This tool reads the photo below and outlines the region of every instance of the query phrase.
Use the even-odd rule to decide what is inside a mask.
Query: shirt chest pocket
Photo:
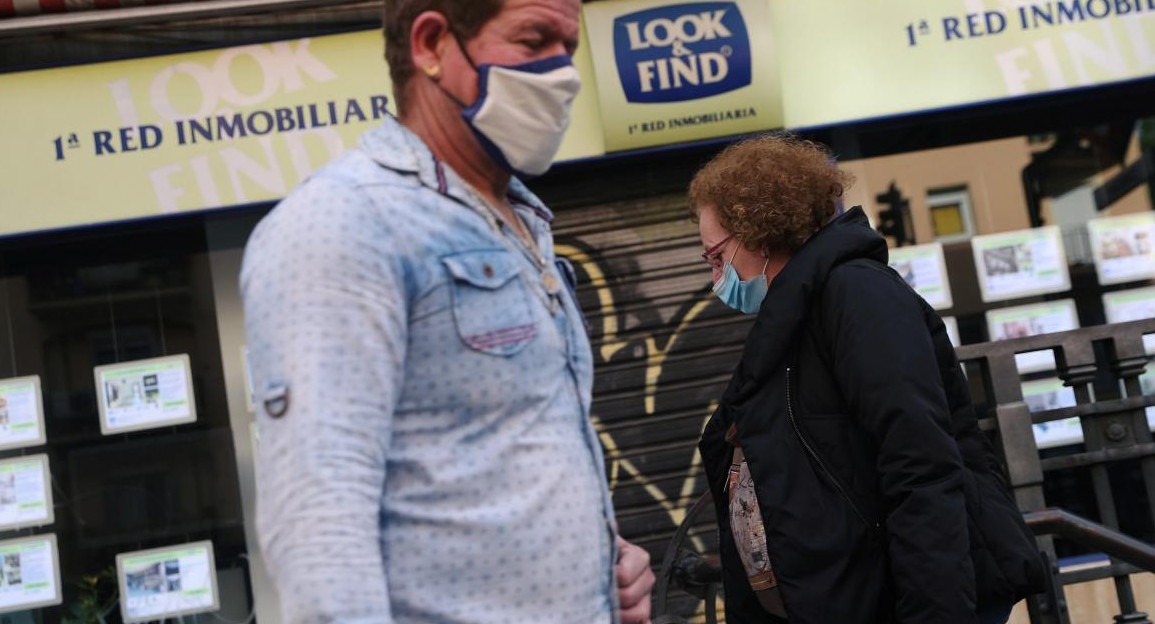
[[[510,356],[522,351],[537,335],[538,329],[533,317],[531,296],[521,278],[517,261],[508,250],[478,250],[442,256],[441,261],[451,277],[450,289],[455,326],[462,341],[472,349],[493,355]]]

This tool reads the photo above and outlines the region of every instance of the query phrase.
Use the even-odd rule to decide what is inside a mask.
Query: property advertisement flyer
[[[116,557],[121,594],[122,619],[127,623],[150,621],[192,614],[216,611],[220,607],[212,543],[207,541],[158,549],[121,554]]]
[[[1103,301],[1108,323],[1118,323],[1155,318],[1155,287],[1142,288],[1111,292],[1103,295]],[[1147,353],[1155,356],[1155,334],[1144,335],[1144,346]]]
[[[1155,212],[1089,220],[1087,226],[1100,284],[1105,285],[1155,278]]]
[[[47,455],[40,454],[0,461],[0,530],[6,530],[51,524],[54,520],[48,459]]]
[[[944,317],[942,318],[952,345],[957,348],[960,344],[959,332],[957,318],[953,317]]]
[[[1076,406],[1077,402],[1073,388],[1065,386],[1062,381],[1056,378],[1039,380],[1022,383],[1023,399],[1032,413]],[[1033,425],[1036,444],[1041,449],[1077,444],[1083,441],[1082,427],[1079,418],[1074,417]]]
[[[96,384],[101,393],[99,404],[102,431],[105,435],[192,422],[196,421],[196,415],[189,357],[182,355],[96,367]]]
[[[1149,365],[1145,372],[1140,378],[1140,382],[1143,394],[1146,396],[1155,396],[1155,366]],[[1155,432],[1155,406],[1146,408],[1146,415],[1149,427]]]
[[[1003,340],[1027,337],[1078,329],[1078,320],[1074,300],[1063,300],[991,310],[986,313],[988,329],[991,340]],[[1024,373],[1055,369],[1056,365],[1053,350],[1044,350],[1017,354],[1016,363],[1020,372]]]
[[[889,251],[889,265],[904,278],[907,283],[937,310],[947,309],[953,306],[953,302],[941,242],[929,244],[895,248]]]
[[[983,302],[992,302],[1050,293],[1063,292],[1071,289],[1066,254],[1062,241],[1060,228],[1056,226],[1038,228],[974,237],[971,241]]]
[[[42,399],[40,380],[37,375],[0,380],[0,450],[43,445],[46,440],[43,418]]]
[[[9,613],[58,604],[62,601],[56,539],[55,535],[49,534],[0,542],[0,613]]]

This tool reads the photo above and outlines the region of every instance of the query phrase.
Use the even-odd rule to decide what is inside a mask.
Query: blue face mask
[[[750,280],[742,281],[731,263],[732,259],[724,264],[721,277],[713,286],[713,292],[726,305],[745,314],[753,314],[757,313],[768,291],[768,284],[765,274],[765,270],[768,265],[768,258],[761,274]]]

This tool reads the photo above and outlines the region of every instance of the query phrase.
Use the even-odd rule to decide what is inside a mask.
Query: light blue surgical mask
[[[765,275],[765,271],[769,261],[767,260],[760,275],[749,280],[741,281],[731,262],[738,249],[736,249],[730,261],[726,261],[723,268],[721,277],[714,283],[713,292],[726,305],[745,314],[753,314],[757,313],[768,291],[768,282]]]

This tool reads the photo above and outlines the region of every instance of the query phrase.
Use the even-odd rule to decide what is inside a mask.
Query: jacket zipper
[[[827,467],[818,454],[812,447],[802,432],[794,413],[792,390],[792,376],[793,370],[790,366],[786,368],[787,413],[792,426],[795,432],[807,453],[814,461],[820,470],[830,481],[857,517],[867,526],[880,531],[882,526],[878,523],[871,523],[850,496],[841,483]]]

